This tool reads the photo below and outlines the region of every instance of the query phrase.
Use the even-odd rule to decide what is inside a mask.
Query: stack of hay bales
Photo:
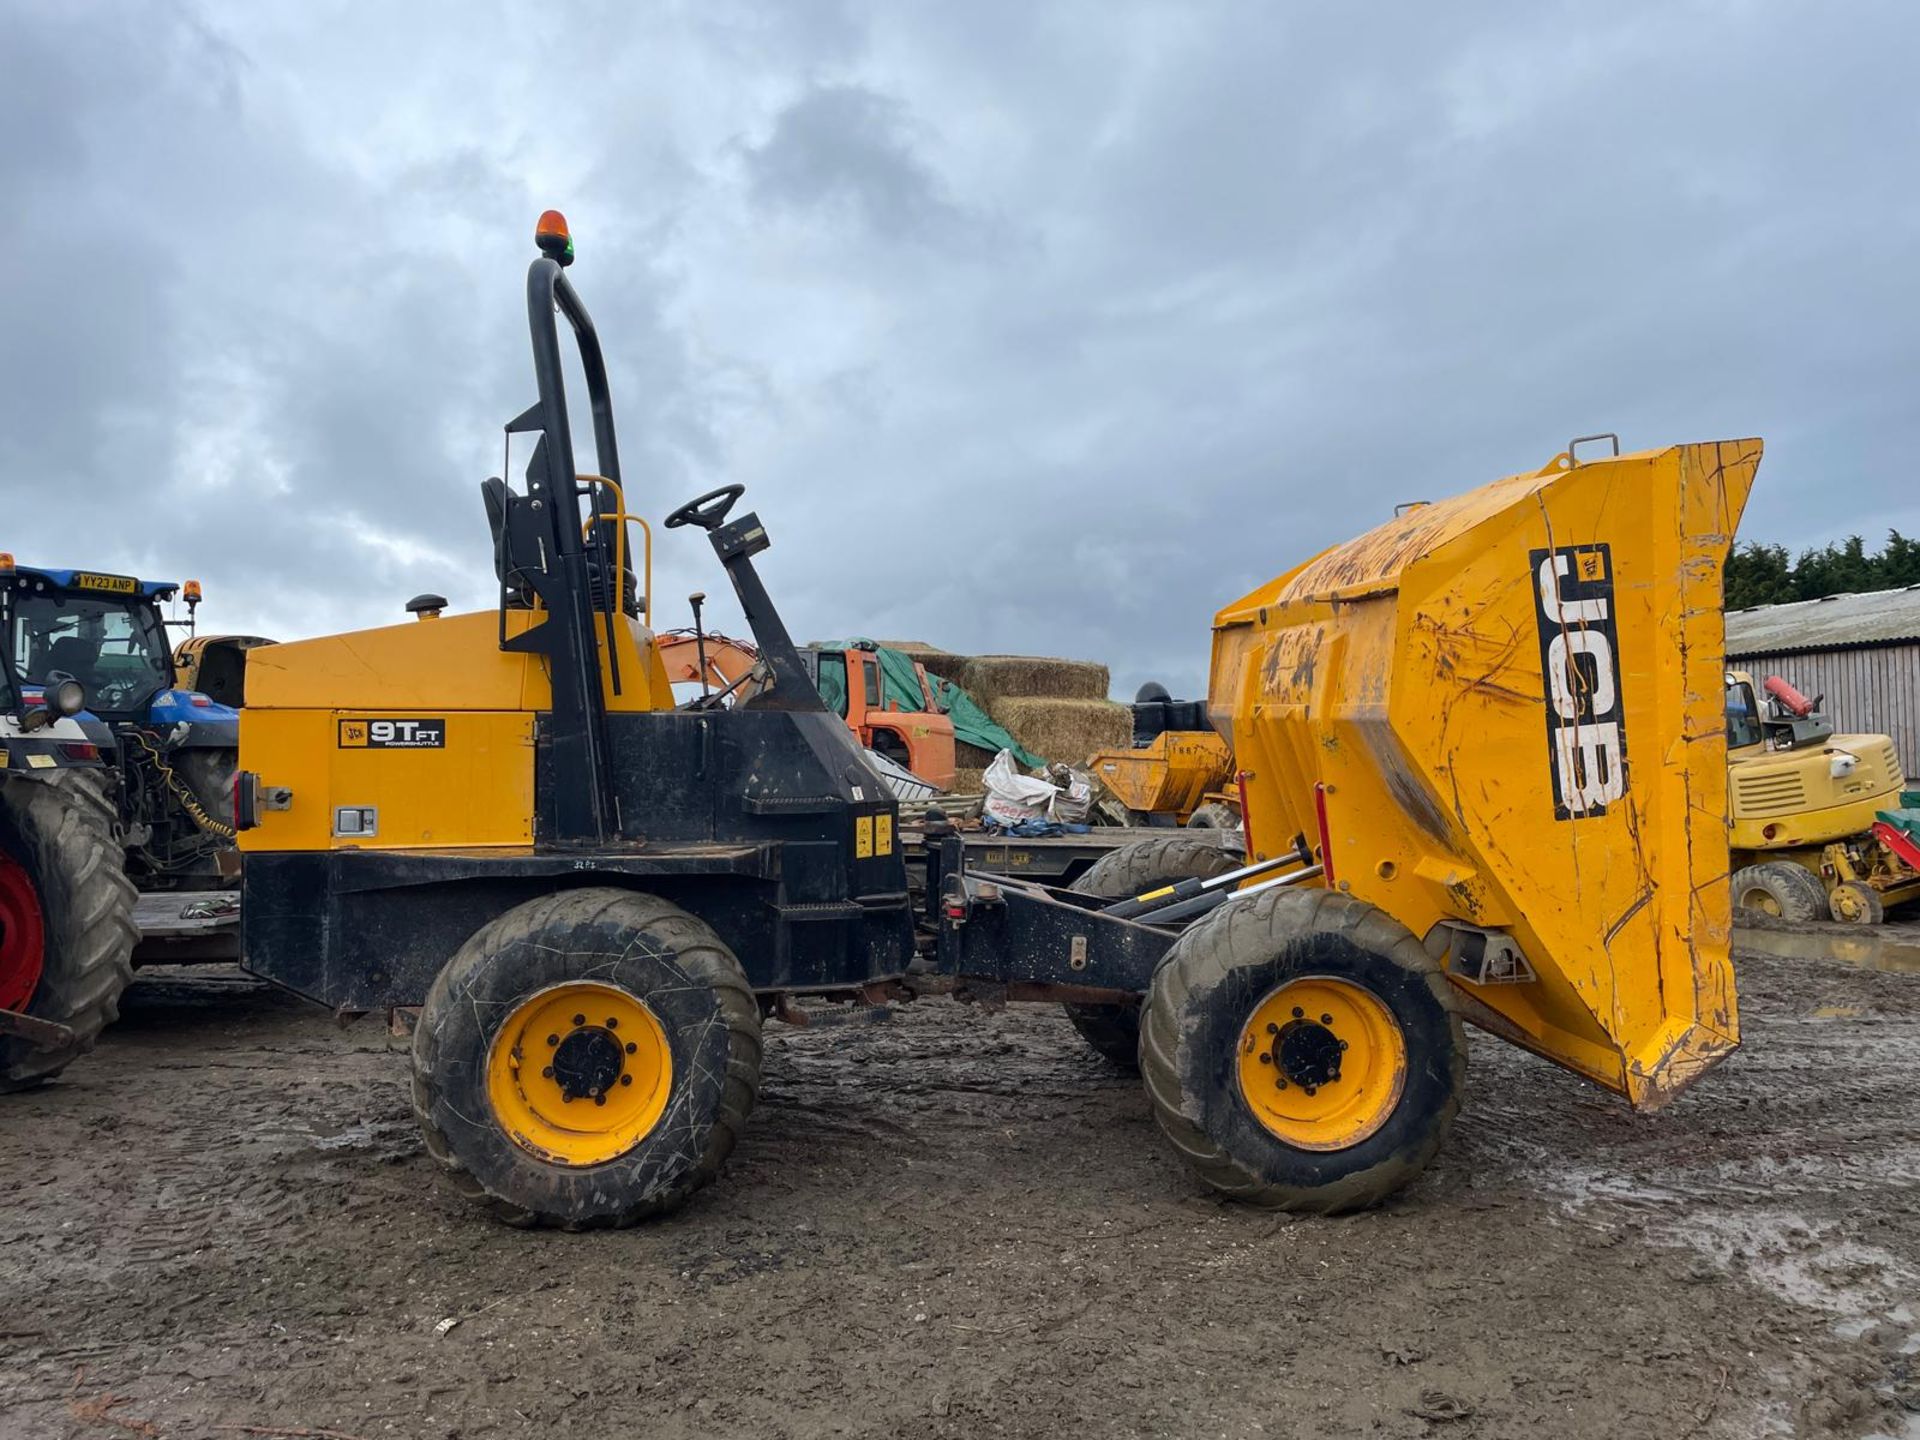
[[[1050,761],[1080,766],[1097,750],[1131,744],[1132,710],[1108,699],[1109,667],[1094,662],[1034,656],[992,655],[972,657],[966,662],[962,684],[982,707],[1028,749]],[[971,755],[959,761],[963,766],[974,763]],[[980,764],[988,764],[993,757],[987,754]]]
[[[1094,662],[1048,657],[1009,655],[966,656],[919,642],[882,642],[886,647],[902,652],[928,671],[960,686],[996,721],[1029,750],[1045,759],[1080,766],[1097,750],[1129,747],[1132,739],[1132,709],[1107,699],[1110,677],[1108,666]],[[982,777],[996,752],[963,743],[957,746],[954,794],[977,794],[984,788]]]

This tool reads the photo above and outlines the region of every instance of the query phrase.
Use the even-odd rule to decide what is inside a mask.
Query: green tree
[[[1826,596],[1920,585],[1920,541],[1890,529],[1883,550],[1868,553],[1862,536],[1855,535],[1817,549],[1807,548],[1791,561],[1785,546],[1751,541],[1738,544],[1725,566],[1724,597],[1728,609],[1815,599]]]
[[[1724,574],[1724,595],[1726,609],[1738,609],[1785,602],[1799,598],[1788,553],[1784,546],[1747,542],[1737,546],[1727,561]]]

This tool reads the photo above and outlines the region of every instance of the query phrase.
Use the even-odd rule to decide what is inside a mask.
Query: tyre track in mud
[[[1663,1112],[1644,1117],[1547,1065],[1476,1034],[1465,1110],[1432,1172],[1391,1206],[1344,1221],[1297,1220],[1217,1203],[1161,1144],[1136,1081],[1107,1068],[1044,1006],[987,1015],[942,1002],[906,1007],[885,1023],[769,1028],[764,1098],[721,1182],[673,1220],[608,1235],[521,1234],[474,1215],[438,1184],[407,1115],[405,1058],[375,1019],[347,1028],[251,982],[210,971],[136,982],[121,1026],[61,1086],[10,1099],[1,1118],[0,1437],[126,1435],[87,1407],[176,1436],[214,1436],[218,1424],[323,1429],[364,1436],[606,1435],[626,1426],[660,1436],[1291,1435],[1856,1435],[1903,1432],[1920,1289],[1920,978],[1759,959],[1740,966],[1746,1049]]]

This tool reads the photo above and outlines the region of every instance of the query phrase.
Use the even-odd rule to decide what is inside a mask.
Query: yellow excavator
[[[1372,1204],[1412,1181],[1435,1154],[1463,1097],[1468,1023],[1524,1046],[1647,1109],[1691,1083],[1739,1042],[1729,944],[1721,569],[1761,453],[1756,440],[1579,458],[1579,441],[1547,465],[1408,512],[1298,565],[1217,614],[1208,712],[1236,759],[1247,845],[1244,859],[1181,830],[1115,851],[1066,890],[969,869],[965,839],[932,810],[909,854],[895,802],[845,722],[825,706],[752,562],[772,542],[730,484],[667,513],[664,528],[704,533],[752,628],[766,680],[735,706],[676,700],[652,629],[642,482],[622,473],[598,332],[566,274],[575,250],[562,217],[542,216],[526,289],[536,400],[506,425],[528,456],[522,484],[484,483],[498,603],[464,616],[421,594],[402,625],[255,649],[247,656],[238,792],[245,967],[344,1013],[416,1007],[412,1097],[426,1148],[455,1186],[517,1225],[617,1226],[669,1211],[718,1175],[759,1092],[762,1023],[794,1016],[796,995],[870,1004],[937,989],[984,1001],[1065,1003],[1102,1053],[1137,1064],[1157,1123],[1203,1184],[1248,1203],[1326,1214]],[[583,373],[598,473],[576,463],[561,321]]]
[[[1817,697],[1809,698],[1781,676],[1768,676],[1757,692],[1751,673],[1735,670],[1726,674],[1726,719],[1734,904],[1788,920],[1878,924],[1889,906],[1920,896],[1920,852],[1906,833],[1905,776],[1892,738],[1881,734],[1836,734]]]

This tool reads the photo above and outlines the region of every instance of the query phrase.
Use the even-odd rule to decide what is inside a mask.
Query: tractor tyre
[[[1161,1130],[1207,1185],[1238,1200],[1290,1211],[1335,1215],[1376,1204],[1415,1179],[1437,1151],[1459,1106],[1466,1068],[1466,1040],[1450,984],[1416,937],[1381,909],[1326,890],[1275,889],[1229,902],[1183,933],[1157,971],[1143,1010],[1140,1055],[1146,1091]]]
[[[1839,923],[1862,925],[1876,925],[1885,921],[1885,906],[1881,895],[1869,885],[1860,881],[1847,881],[1836,885],[1826,898],[1831,919]]]
[[[1072,884],[1073,891],[1118,901],[1190,878],[1210,879],[1238,868],[1240,861],[1212,841],[1180,834],[1136,842],[1107,853]],[[1067,1004],[1063,1007],[1077,1032],[1095,1051],[1125,1069],[1138,1071],[1139,1005],[1135,1002],[1108,1004]]]
[[[120,996],[132,977],[131,955],[138,935],[134,920],[135,890],[125,874],[114,809],[97,771],[75,769],[42,779],[0,778],[0,1006],[62,1025],[73,1034],[70,1042],[44,1050],[17,1036],[0,1038],[0,1092],[25,1089],[53,1078],[77,1057],[91,1050],[101,1030],[117,1018]]]
[[[662,898],[614,888],[559,891],[519,905],[475,932],[437,976],[418,1019],[413,1044],[413,1104],[427,1146],[457,1189],[511,1224],[581,1229],[622,1226],[674,1209],[719,1174],[758,1095],[761,1063],[760,1013],[739,961],[707,924]]]
[[[1769,861],[1743,867],[1732,875],[1732,899],[1735,907],[1745,907],[1776,918],[1797,922],[1819,921],[1829,917],[1828,897],[1820,878],[1805,867],[1790,861]]]

